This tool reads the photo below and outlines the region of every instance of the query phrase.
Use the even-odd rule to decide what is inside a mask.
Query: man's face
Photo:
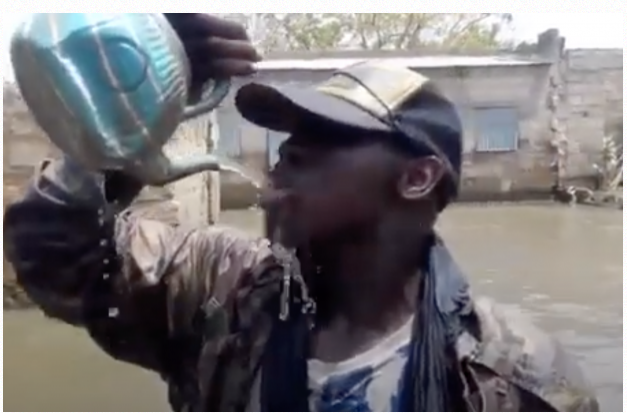
[[[324,129],[303,127],[295,131],[279,148],[279,161],[270,174],[270,189],[267,194],[268,203],[280,229],[282,241],[295,246],[311,241],[331,238],[376,218],[381,202],[381,188],[385,187],[385,172],[378,161],[379,156],[373,146],[358,141],[355,136],[346,136],[343,130],[332,128]]]
[[[424,178],[422,163],[400,162],[397,154],[390,150],[379,140],[367,138],[364,134],[357,131],[336,127],[309,126],[297,129],[279,148],[279,161],[270,174],[270,187],[264,195],[264,203],[280,231],[281,242],[296,247],[312,242],[322,242],[351,236],[355,233],[372,227],[389,208],[406,198],[406,184],[412,185],[412,180]],[[409,171],[409,181],[405,178]]]

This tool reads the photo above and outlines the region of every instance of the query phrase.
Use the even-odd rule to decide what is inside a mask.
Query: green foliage
[[[510,14],[483,13],[479,14],[469,13],[456,14],[434,13],[394,13],[314,14],[305,14],[256,14],[240,15],[236,17],[252,29],[260,47],[265,51],[287,50],[304,51],[318,51],[342,49],[379,50],[409,50],[425,47],[439,47],[447,49],[470,49],[477,50],[498,48],[504,45],[501,35],[513,20]]]
[[[620,186],[622,186],[623,164],[622,143],[619,145],[616,139],[612,136],[605,136],[603,139],[603,145],[601,161],[600,163],[594,165],[600,179],[600,185],[602,190],[611,191],[615,190]]]
[[[341,43],[344,36],[343,31],[345,24],[344,19],[341,14],[262,14],[262,24],[264,28],[264,37],[259,41],[263,49],[267,51],[276,50],[326,50],[336,47]]]

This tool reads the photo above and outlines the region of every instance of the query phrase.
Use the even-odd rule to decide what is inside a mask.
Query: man
[[[598,411],[598,406],[575,365],[554,341],[529,326],[508,320],[490,302],[470,299],[467,283],[433,229],[438,215],[457,196],[461,164],[461,124],[454,108],[429,80],[411,71],[368,62],[341,71],[324,83],[310,88],[276,88],[254,83],[241,88],[235,102],[244,117],[260,126],[289,133],[262,199],[270,214],[273,243],[251,238],[229,228],[174,228],[124,211],[142,186],[122,173],[88,173],[68,159],[45,164],[24,199],[11,206],[5,214],[7,253],[25,290],[48,315],[87,329],[95,341],[111,356],[157,372],[168,383],[172,408],[183,411]],[[257,57],[240,30],[220,20],[188,14],[176,25],[194,64],[194,75],[247,75]]]

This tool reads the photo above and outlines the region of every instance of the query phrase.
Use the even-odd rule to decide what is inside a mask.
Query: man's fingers
[[[254,63],[260,61],[261,57],[249,40],[244,26],[235,22],[215,16],[203,14],[166,14],[166,18],[173,26],[183,41],[187,55],[192,67],[192,77],[195,84],[201,83],[210,78],[241,76],[248,76],[255,72]]]
[[[220,37],[233,40],[249,40],[245,27],[239,23],[211,15],[203,14],[187,14],[180,16],[174,14],[167,16],[169,21],[174,24],[179,35],[187,35],[203,37]]]
[[[217,77],[247,76],[255,73],[254,63],[260,61],[261,57],[252,45],[247,41],[235,40],[229,40],[215,37],[192,43],[187,47],[187,52],[192,62],[194,68],[193,77],[196,81],[203,81],[208,78]]]
[[[200,17],[210,29],[211,35],[234,40],[250,40],[245,27],[241,24],[222,18],[211,15],[206,15],[204,14]]]
[[[187,49],[188,54],[201,61],[215,59],[233,59],[244,60],[252,62],[257,62],[262,60],[261,56],[249,41],[241,40],[234,40],[212,37],[205,40],[200,40],[189,45]]]
[[[194,79],[201,80],[211,78],[221,78],[237,76],[248,76],[254,74],[256,71],[254,64],[248,60],[230,59],[218,59],[209,61],[204,64],[198,66],[193,75]]]

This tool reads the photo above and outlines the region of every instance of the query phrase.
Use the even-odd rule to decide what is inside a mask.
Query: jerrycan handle
[[[204,86],[201,95],[200,101],[194,105],[187,106],[183,113],[183,120],[189,120],[212,111],[217,108],[222,101],[226,98],[230,90],[231,82],[229,79],[217,79],[209,82]]]

